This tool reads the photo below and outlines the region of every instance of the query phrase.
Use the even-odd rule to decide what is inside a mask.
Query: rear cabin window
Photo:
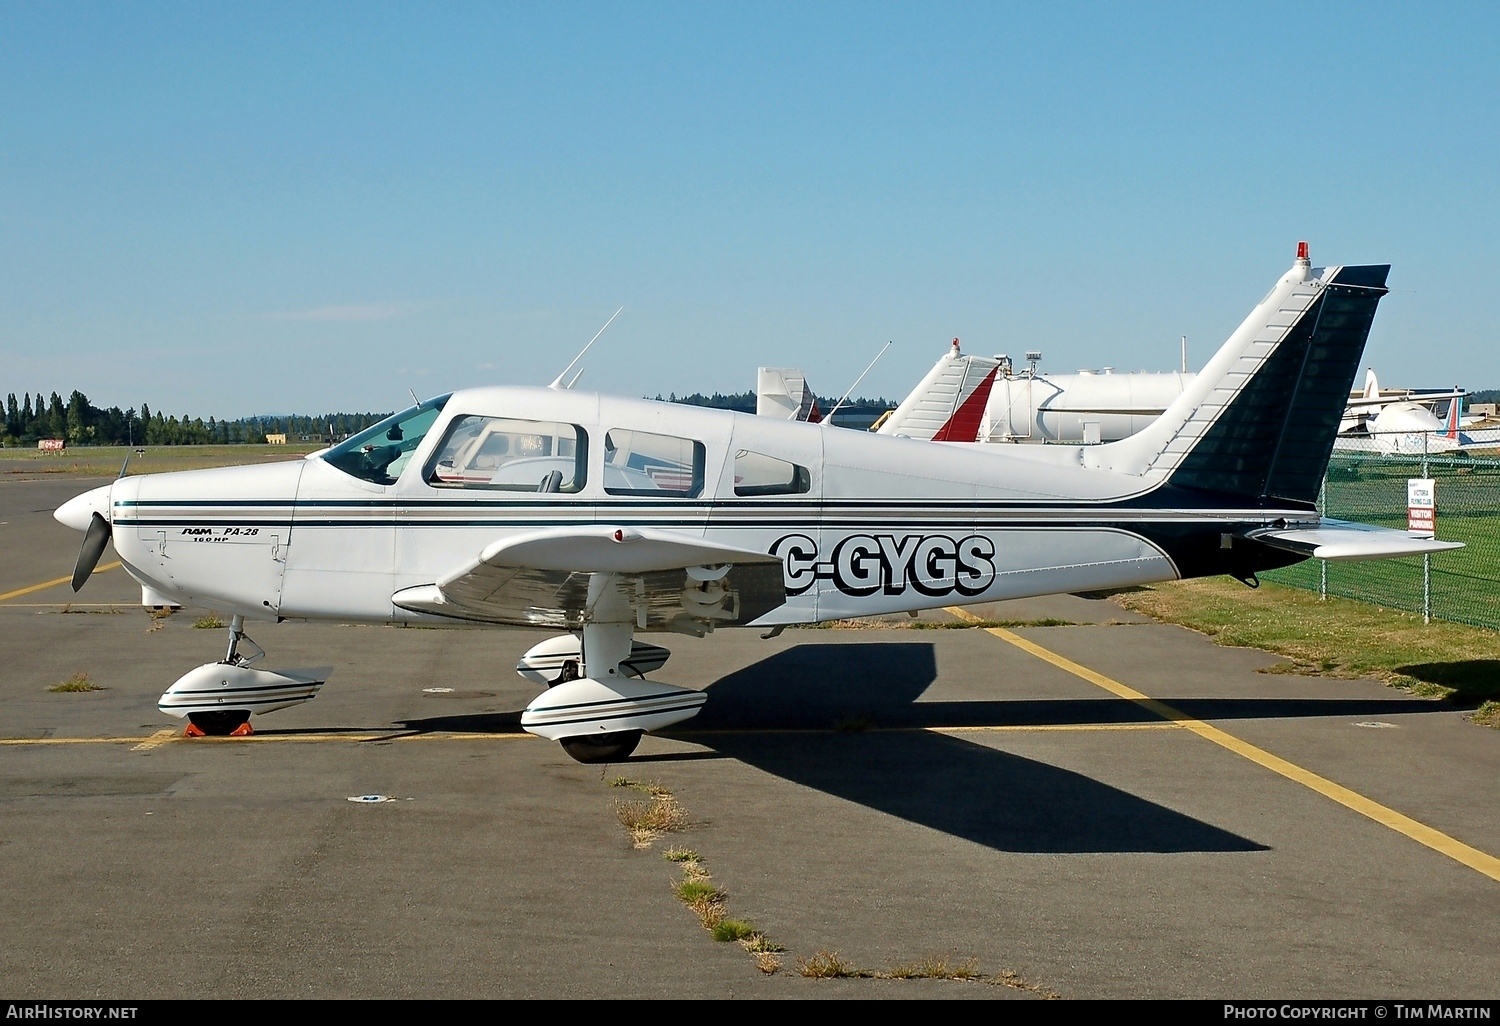
[[[766,496],[804,494],[810,491],[810,474],[807,468],[773,457],[745,450],[739,450],[736,454],[734,464],[734,495],[739,496]]]
[[[434,487],[501,490],[524,492],[578,492],[586,478],[586,433],[577,425],[470,415],[456,418],[429,463],[425,480]]]
[[[637,431],[615,429],[608,432],[605,439],[604,490],[613,495],[696,497],[701,493],[704,481],[705,447],[701,442],[684,438]]]

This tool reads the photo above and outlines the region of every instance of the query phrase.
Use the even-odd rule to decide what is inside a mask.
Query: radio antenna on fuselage
[[[822,421],[826,424],[831,424],[833,415],[864,378],[894,342],[888,341],[885,345],[834,406]]]
[[[577,364],[623,309],[623,305],[610,317],[589,342],[567,366],[550,384],[549,388],[564,390],[571,388],[582,375],[582,370],[570,380],[564,384],[564,380],[573,368]]]

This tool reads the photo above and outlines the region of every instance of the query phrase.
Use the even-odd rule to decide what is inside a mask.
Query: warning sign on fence
[[[1431,479],[1408,479],[1407,484],[1408,508],[1408,533],[1416,537],[1431,538],[1435,536],[1435,481]]]

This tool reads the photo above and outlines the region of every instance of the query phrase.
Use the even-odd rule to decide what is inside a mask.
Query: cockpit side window
[[[734,464],[734,494],[740,497],[803,494],[810,491],[811,477],[807,468],[773,457],[741,449],[736,453]]]
[[[574,493],[582,489],[586,478],[587,436],[581,427],[570,424],[470,415],[455,418],[427,465],[424,476],[430,485],[441,488],[472,488],[514,491]]]
[[[393,485],[433,424],[450,396],[443,395],[390,417],[336,445],[323,455],[324,462],[354,477],[380,485]]]
[[[639,431],[615,429],[605,434],[604,491],[612,495],[695,497],[702,493],[707,449],[701,441]]]

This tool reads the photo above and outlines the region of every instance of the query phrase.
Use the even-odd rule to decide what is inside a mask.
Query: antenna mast
[[[832,424],[833,416],[843,403],[893,343],[889,340],[876,356],[834,406],[823,420],[824,424]]]
[[[556,378],[550,383],[549,387],[560,390],[570,388],[576,378],[564,385],[564,380],[572,369],[577,364],[623,309],[623,305],[610,317],[589,342]]]

